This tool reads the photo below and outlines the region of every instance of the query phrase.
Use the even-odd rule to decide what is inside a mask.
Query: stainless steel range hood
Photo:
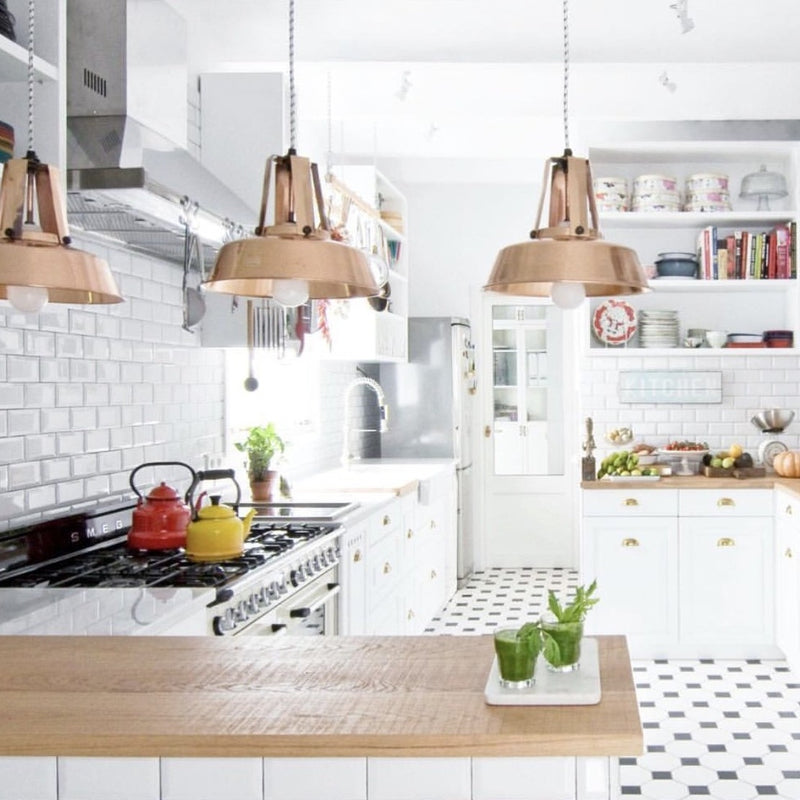
[[[190,154],[186,147],[188,108],[187,94],[188,78],[185,22],[164,0],[71,0],[67,5],[67,208],[70,225],[86,231],[100,233],[123,242],[134,249],[177,262],[183,262],[185,226],[188,208],[207,266],[212,263],[217,250],[228,236],[240,235],[253,227],[257,213]]]

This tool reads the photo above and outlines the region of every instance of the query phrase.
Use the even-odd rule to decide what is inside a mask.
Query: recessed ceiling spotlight
[[[678,0],[668,6],[675,11],[681,24],[681,32],[685,34],[691,31],[695,25],[693,20],[688,15],[688,0]]]
[[[413,85],[410,79],[411,72],[408,70],[404,70],[401,77],[400,85],[395,95],[399,100],[404,101],[406,100],[410,89]]]
[[[666,70],[661,73],[658,79],[660,84],[666,88],[669,92],[674,93],[677,88],[677,84],[670,80]]]

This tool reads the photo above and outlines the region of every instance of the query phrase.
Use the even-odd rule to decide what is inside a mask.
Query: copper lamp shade
[[[27,287],[46,290],[48,302],[83,304],[109,304],[123,301],[107,262],[87,252],[71,248],[58,170],[52,166],[40,163],[30,151],[25,159],[13,159],[5,163],[0,194],[0,298],[8,299],[10,287]],[[34,205],[38,212],[39,225],[34,224]]]
[[[332,240],[330,225],[325,213],[317,165],[290,150],[286,156],[272,156],[267,163],[259,221],[255,237],[227,243],[220,249],[211,278],[202,285],[209,291],[253,297],[275,297],[283,281],[300,281],[307,285],[308,297],[312,299],[342,299],[373,296],[379,291],[366,254],[343,243]],[[271,175],[273,163],[275,183],[275,225],[265,225]],[[319,222],[315,223],[314,205],[316,201]]]
[[[581,285],[586,296],[631,295],[648,291],[648,282],[634,250],[605,242],[599,230],[595,201],[591,188],[591,174],[588,160],[574,157],[567,148],[563,156],[550,158],[545,167],[545,174],[535,228],[530,235],[531,241],[508,246],[500,250],[484,290],[518,296],[547,297],[553,295],[553,286],[566,284]],[[548,189],[550,197],[548,227],[539,227]]]

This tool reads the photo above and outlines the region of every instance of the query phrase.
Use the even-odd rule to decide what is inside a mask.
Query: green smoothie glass
[[[531,631],[524,629],[501,629],[494,632],[494,644],[500,677],[500,685],[506,688],[520,689],[531,687],[534,683],[534,674],[536,662],[541,646],[541,640],[537,630]]]
[[[560,622],[555,621],[542,621],[541,625],[543,634],[552,638],[557,647],[553,648],[545,648],[545,656],[548,669],[557,672],[569,672],[578,669],[580,659],[584,625],[582,620],[573,622]]]

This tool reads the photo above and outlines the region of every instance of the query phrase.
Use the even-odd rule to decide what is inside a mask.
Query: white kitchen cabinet
[[[715,226],[720,239],[737,231],[768,232],[777,225],[789,223],[798,218],[798,148],[794,142],[651,142],[589,148],[594,178],[617,176],[627,178],[629,195],[632,191],[634,177],[645,174],[666,175],[677,179],[679,190],[683,190],[686,177],[699,173],[727,174],[732,210],[723,212],[620,212],[600,213],[600,225],[607,239],[635,248],[642,265],[652,265],[661,252],[696,252],[698,237],[705,228]],[[650,280],[651,293],[625,299],[636,311],[652,309],[678,309],[681,338],[689,327],[760,334],[769,328],[794,330],[796,353],[800,334],[800,292],[797,279],[655,279]],[[740,181],[747,174],[758,171],[762,164],[786,177],[789,194],[786,198],[771,200],[772,210],[756,210],[756,200],[739,198]],[[608,347],[605,352],[615,355],[641,355],[638,332],[624,347]],[[587,319],[586,345],[597,356],[605,346],[591,335]],[[693,351],[693,355],[723,356],[736,350],[703,348]],[[747,353],[775,355],[774,348],[762,348]],[[591,315],[603,299],[599,297],[587,304]],[[648,349],[651,354],[671,352]]]
[[[776,489],[775,496],[775,542],[774,559],[775,581],[775,638],[778,646],[791,666],[796,670],[800,669],[800,500],[792,493]]]
[[[366,164],[333,167],[333,180],[326,182],[324,189],[328,200],[328,211],[332,226],[346,229],[349,243],[370,253],[388,268],[388,295],[385,309],[377,310],[364,298],[330,301],[327,312],[327,321],[330,333],[330,357],[335,359],[400,362],[406,361],[408,356],[408,239],[405,228],[408,218],[406,197],[378,170]]]
[[[680,551],[680,636],[682,645],[691,647],[698,657],[757,657],[773,645],[772,517],[718,518],[694,517],[680,519],[679,547]]]
[[[35,7],[34,69],[35,77],[34,98],[35,150],[41,160],[63,169],[65,165],[66,86],[65,73],[66,43],[66,4],[57,0],[39,0]],[[0,35],[0,83],[3,100],[0,118],[14,127],[15,136],[14,154],[16,158],[23,158],[28,147],[27,86],[28,3],[23,0],[8,0],[7,7],[16,20],[15,28],[16,42]]]
[[[582,579],[585,583],[597,577],[601,601],[587,617],[587,630],[596,633],[622,633],[628,636],[632,656],[639,658],[673,657],[768,658],[780,656],[774,640],[772,491],[756,489],[714,490],[705,489],[585,490],[583,496],[582,549]]]
[[[404,628],[401,616],[400,590],[403,573],[403,543],[402,512],[399,500],[395,500],[368,519],[366,534],[368,539],[366,573],[366,600],[365,607],[366,633],[372,635],[392,635],[402,633]]]
[[[343,635],[364,635],[366,628],[365,612],[366,606],[366,544],[369,526],[367,521],[362,521],[352,526],[348,526],[340,542],[341,553],[339,582],[342,588],[339,595],[339,633]]]
[[[624,634],[628,636],[634,658],[641,648],[655,657],[665,657],[678,641],[677,563],[678,557],[677,519],[673,517],[594,517],[585,519],[584,536],[586,561],[594,566],[584,577],[587,582],[597,579],[601,600],[587,617],[586,632],[592,634]]]

